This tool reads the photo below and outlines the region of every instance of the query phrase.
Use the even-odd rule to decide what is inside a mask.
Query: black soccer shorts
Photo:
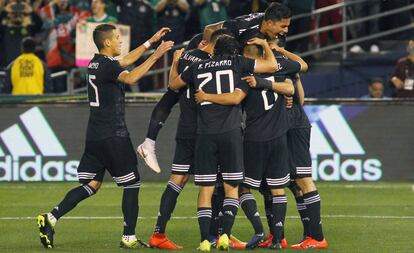
[[[203,186],[214,186],[217,180],[218,168],[219,166],[221,175],[224,182],[229,184],[236,185],[242,182],[244,177],[242,129],[239,128],[225,133],[212,135],[197,135],[195,157],[195,184]]]
[[[194,168],[193,164],[194,164],[195,143],[195,139],[176,139],[176,145],[174,157],[172,167],[172,174],[180,175],[193,174],[194,174]]]
[[[309,148],[310,148],[310,140],[311,128],[292,128],[287,133],[287,137],[289,153],[289,162],[291,178],[293,179],[309,177],[312,177],[312,161]]]
[[[243,184],[248,188],[259,189],[263,179],[270,189],[281,189],[286,187],[290,184],[290,179],[288,161],[288,152],[286,135],[264,142],[244,141],[244,152],[245,178]]]
[[[137,167],[138,163],[134,148],[129,137],[111,137],[106,139],[97,141],[87,141],[86,143],[85,150],[78,167],[78,176],[80,184],[86,184],[92,180],[96,180],[102,182],[106,170],[108,170],[118,186],[126,186],[134,184],[139,184],[140,180],[140,176]]]

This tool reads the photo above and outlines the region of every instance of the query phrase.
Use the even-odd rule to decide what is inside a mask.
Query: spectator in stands
[[[310,15],[312,11],[315,7],[315,0],[285,0],[285,4],[292,10],[292,15],[309,15],[304,17],[298,18],[292,21],[289,30],[289,35],[301,34],[309,31],[311,27],[311,15]],[[288,43],[287,47],[289,51],[304,52],[308,50],[309,40],[309,36],[304,37]]]
[[[86,19],[87,22],[102,23],[116,23],[118,22],[117,18],[114,17],[107,14],[106,9],[106,5],[108,0],[92,0],[91,5],[91,10],[92,14],[94,15]]]
[[[410,40],[408,44],[407,49],[408,56],[402,58],[398,61],[393,75],[391,79],[391,82],[395,89],[394,97],[414,97],[414,40]]]
[[[373,78],[370,82],[368,86],[368,89],[369,93],[361,97],[361,99],[382,98],[387,98],[389,97],[384,96],[384,84],[382,79],[380,78]]]
[[[227,8],[229,18],[233,18],[250,13],[263,12],[265,11],[269,4],[269,2],[276,2],[276,1],[256,0],[247,0],[243,1],[235,0],[230,0],[230,2]],[[279,2],[284,2],[282,1],[277,1]]]
[[[169,27],[172,31],[165,36],[163,40],[171,40],[178,44],[184,41],[185,29],[185,18],[186,14],[189,10],[189,5],[187,0],[159,0],[156,4],[154,8],[157,15],[157,26],[159,30],[163,27]]]
[[[0,62],[0,66],[6,66],[16,58],[20,54],[20,50],[18,46],[15,46],[21,44],[23,38],[27,36],[32,36],[41,31],[42,25],[43,24],[41,18],[36,14],[28,3],[24,1],[12,1],[10,0],[5,2],[4,9],[0,13]]]
[[[5,93],[10,93],[13,95],[41,95],[50,92],[51,82],[50,73],[45,63],[38,58],[34,53],[36,45],[35,41],[31,37],[27,37],[22,40],[21,46],[22,54],[9,65],[6,72],[6,80]]]
[[[153,32],[153,20],[154,10],[151,4],[146,0],[120,0],[120,23],[131,26],[131,48],[135,48],[144,43],[148,38],[152,36]]]
[[[215,23],[226,20],[228,18],[226,8],[229,4],[231,0],[195,0],[195,4],[199,9],[199,15],[200,21],[201,31],[203,31],[205,26],[210,24]]]
[[[341,23],[342,21],[342,17],[341,8],[321,13],[320,16],[318,25],[320,28],[326,26]],[[328,35],[332,32],[332,38],[335,43],[342,43],[342,28],[336,28],[326,32],[321,32],[319,35],[319,41],[317,46],[322,46],[322,47],[327,45],[329,41]],[[343,2],[343,0],[316,0],[316,7],[317,9]]]
[[[382,0],[370,0],[369,2],[357,3],[361,0],[345,0],[345,2],[351,4],[348,9],[349,9],[349,15],[352,20],[358,19],[366,17],[380,13],[381,4]],[[379,19],[371,19],[371,20],[358,23],[354,25],[349,26],[350,36],[351,34],[351,39],[356,39],[378,33],[379,31]],[[360,44],[355,45],[350,48],[350,52],[357,53],[361,53],[368,50],[372,53],[378,53],[380,49],[376,42],[371,40]]]

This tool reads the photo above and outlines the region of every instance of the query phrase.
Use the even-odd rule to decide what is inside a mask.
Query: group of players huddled
[[[175,104],[179,103],[181,112],[176,135],[176,147],[170,178],[162,196],[156,225],[148,245],[135,237],[135,230],[138,214],[138,195],[140,183],[136,157],[125,122],[125,97],[123,84],[133,84],[142,77],[163,54],[171,49],[174,43],[170,41],[162,42],[152,55],[142,64],[129,71],[123,69],[134,63],[150,46],[158,41],[170,30],[164,27],[145,43],[117,61],[113,57],[120,56],[120,42],[119,35],[114,26],[108,24],[98,25],[93,34],[94,41],[99,50],[88,66],[88,91],[90,106],[90,116],[88,124],[85,150],[78,168],[78,175],[81,186],[72,189],[59,204],[48,213],[39,215],[37,219],[41,242],[45,248],[53,248],[54,227],[58,219],[74,208],[79,202],[96,193],[107,169],[118,185],[123,187],[122,209],[124,216],[124,230],[120,245],[124,249],[145,246],[162,249],[178,250],[183,249],[166,237],[166,226],[175,207],[178,197],[188,180],[190,174],[194,174],[194,181],[199,187],[197,216],[201,235],[200,251],[210,251],[212,246],[224,251],[230,248],[245,249],[264,247],[276,250],[289,247],[285,237],[284,228],[287,205],[285,187],[289,188],[294,194],[304,230],[302,242],[289,246],[298,249],[316,248],[325,250],[329,246],[323,235],[320,214],[320,197],[312,179],[311,157],[309,152],[310,132],[310,123],[303,109],[304,93],[299,74],[307,70],[308,66],[300,57],[284,49],[285,39],[291,19],[291,10],[280,3],[273,3],[262,13],[251,14],[208,26],[203,33],[194,37],[187,48],[175,51],[169,77],[169,88],[153,110],[146,139],[136,150],[150,168],[159,173],[160,169],[155,154],[155,141],[160,130]],[[232,235],[231,230],[240,205],[255,231],[249,242],[243,243]],[[263,195],[267,221],[270,233],[266,237],[252,189],[259,190]]]

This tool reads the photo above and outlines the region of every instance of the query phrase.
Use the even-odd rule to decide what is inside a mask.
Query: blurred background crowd
[[[364,60],[370,59],[369,55],[384,55],[384,52],[394,51],[391,58],[382,59],[392,61],[393,71],[388,70],[389,73],[377,72],[384,75],[373,74],[360,78],[365,84],[364,90],[370,93],[364,95],[371,98],[371,89],[384,90],[379,97],[389,96],[414,96],[408,80],[414,72],[414,50],[409,42],[413,37],[414,28],[402,29],[413,24],[413,0],[281,0],[277,1],[255,0],[81,0],[0,0],[0,86],[2,94],[12,93],[13,87],[11,73],[12,65],[22,52],[31,53],[37,56],[44,66],[45,86],[42,93],[63,93],[68,91],[68,81],[74,88],[83,86],[83,71],[75,66],[76,24],[80,22],[109,22],[131,26],[130,46],[131,50],[143,43],[156,31],[161,27],[170,27],[173,31],[166,36],[165,40],[173,40],[177,46],[203,30],[206,25],[233,18],[245,14],[264,11],[270,2],[282,2],[292,9],[294,17],[289,30],[287,49],[301,55],[318,66],[318,62],[330,63],[335,62],[346,68],[345,60],[354,59],[352,55],[364,55]],[[144,91],[161,90],[166,87],[165,80],[158,74],[143,79],[132,91]],[[316,89],[313,96],[332,96],[326,88],[322,93]],[[363,95],[358,91],[353,94],[341,92],[339,96],[359,97]],[[63,71],[67,74],[50,79],[50,73],[58,73]],[[155,67],[160,69],[168,67],[165,60]],[[26,37],[33,38],[26,42],[26,49],[22,48]],[[410,89],[402,95],[399,89]],[[309,80],[313,81],[317,77],[309,76]],[[390,15],[380,15],[389,11]],[[350,40],[353,44],[343,44]],[[342,78],[340,86],[345,84]],[[344,7],[340,4],[349,4]]]

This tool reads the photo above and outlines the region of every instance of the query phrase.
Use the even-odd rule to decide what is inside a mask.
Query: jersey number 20
[[[215,81],[217,94],[221,94],[222,92],[221,80],[221,76],[226,75],[228,76],[229,82],[229,93],[233,92],[234,90],[234,84],[233,71],[231,70],[220,70],[222,71],[217,71],[215,75]],[[208,82],[212,80],[213,76],[211,72],[201,74],[197,75],[198,80],[199,79],[204,79],[199,86],[199,89],[202,89]],[[199,105],[205,105],[212,104],[211,102],[203,102]]]

